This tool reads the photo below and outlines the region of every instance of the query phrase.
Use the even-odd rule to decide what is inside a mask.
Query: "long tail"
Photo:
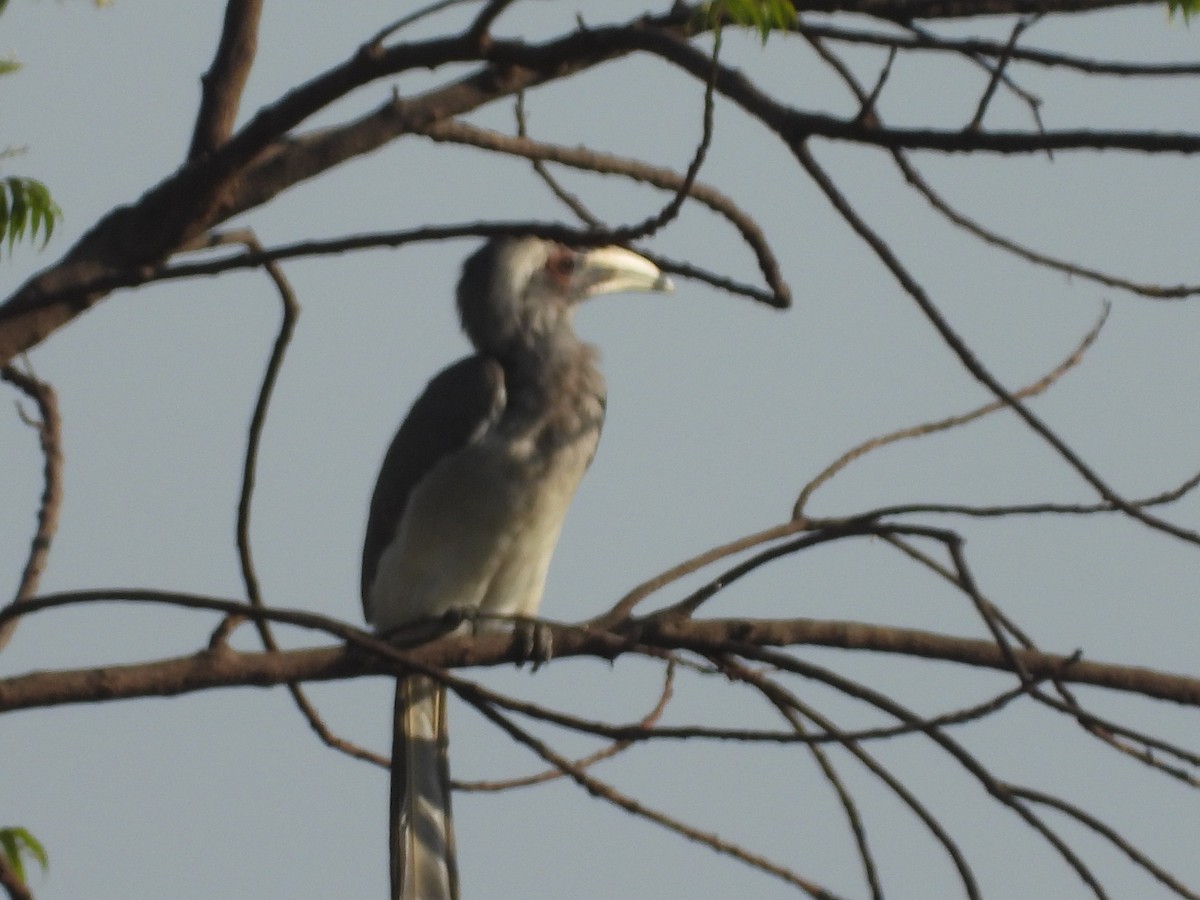
[[[390,829],[391,895],[394,900],[458,900],[459,895],[450,796],[445,688],[429,677],[412,675],[397,679],[395,701],[390,806]]]

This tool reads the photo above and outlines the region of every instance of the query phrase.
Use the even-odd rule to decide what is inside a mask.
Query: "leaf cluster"
[[[32,241],[41,236],[43,247],[49,241],[55,226],[62,216],[61,210],[52,198],[48,189],[42,182],[27,177],[11,176],[0,179],[0,246],[6,238],[10,254],[15,243],[28,235]]]
[[[1181,13],[1186,23],[1189,22],[1192,15],[1200,11],[1200,0],[1167,0],[1169,16],[1173,19],[1176,13]]]
[[[27,883],[24,867],[24,856],[31,856],[37,861],[44,873],[48,868],[48,856],[42,844],[24,827],[8,827],[0,829],[0,853],[11,870],[22,883]]]
[[[796,11],[790,0],[712,0],[701,7],[702,15],[708,28],[718,29],[725,24],[758,29],[764,46],[772,31],[789,31],[796,19]],[[1200,2],[1200,0],[1171,0],[1171,2]]]

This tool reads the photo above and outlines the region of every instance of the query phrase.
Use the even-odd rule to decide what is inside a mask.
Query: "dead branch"
[[[63,471],[62,430],[56,393],[50,384],[37,378],[32,372],[24,372],[11,365],[0,368],[0,380],[8,381],[28,396],[38,408],[38,421],[30,420],[30,425],[37,430],[43,457],[43,490],[40,501],[34,534],[24,568],[10,609],[17,607],[35,595],[48,559],[52,541],[57,531],[63,496]],[[0,651],[10,640],[20,620],[14,615],[0,623]]]
[[[733,644],[749,649],[811,645],[884,653],[1011,671],[1007,658],[993,642],[881,625],[799,618],[772,620],[736,619],[691,620],[657,615],[611,631],[544,621],[558,658],[587,655],[612,660],[628,652],[656,657],[666,650],[690,650],[705,656],[721,652]],[[0,680],[0,712],[54,705],[182,694],[219,687],[276,685],[288,682],[334,680],[395,671],[393,665],[338,646],[267,653],[242,653],[226,650],[128,665],[33,673]],[[469,666],[492,666],[522,662],[525,656],[520,640],[508,635],[484,635],[473,638],[447,637],[404,652],[392,650],[361,629],[329,617],[293,610],[254,607],[241,602],[199,595],[137,589],[66,592],[32,598],[21,610],[0,610],[0,624],[14,615],[84,603],[124,602],[152,603],[260,617],[321,632],[423,671]],[[1088,661],[1075,654],[1065,655],[1018,649],[1013,651],[1031,678],[1094,686],[1200,707],[1200,679],[1140,667]]]
[[[936,421],[908,427],[870,439],[852,448],[829,465],[804,486],[793,508],[793,516],[797,518],[802,516],[809,499],[816,490],[853,461],[880,447],[903,440],[919,437],[962,426],[1007,407],[1003,401],[997,400],[967,412]],[[1054,385],[1063,375],[1082,361],[1083,356],[1095,341],[1107,318],[1109,308],[1107,305],[1098,321],[1066,359],[1041,378],[1014,392],[1013,397],[1023,400],[1036,396]]]
[[[874,45],[905,51],[910,50],[944,52],[975,56],[1002,57],[1006,52],[1007,44],[978,38],[955,38],[934,34],[924,27],[907,34],[874,32],[805,20],[796,27],[803,34],[845,43]],[[1008,53],[1012,60],[1044,66],[1075,70],[1087,74],[1127,77],[1140,76],[1159,77],[1200,75],[1200,64],[1191,62],[1169,63],[1141,63],[1091,59],[1027,47],[1013,47]]]
[[[582,787],[592,796],[606,801],[632,814],[648,820],[662,827],[793,885],[818,900],[839,900],[838,896],[791,870],[713,833],[703,831],[653,808],[593,777],[486,703],[477,702],[472,704],[482,714],[517,742],[524,745]]]
[[[188,155],[190,160],[211,152],[223,143],[231,134],[242,94],[256,53],[258,28],[262,9],[262,0],[229,0],[226,8],[223,30],[211,67],[201,78],[202,98]]]

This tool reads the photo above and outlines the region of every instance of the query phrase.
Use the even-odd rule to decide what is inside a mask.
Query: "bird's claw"
[[[535,672],[553,657],[553,634],[549,626],[535,620],[519,620],[514,627],[514,637],[519,649],[519,665],[531,664],[531,672]]]

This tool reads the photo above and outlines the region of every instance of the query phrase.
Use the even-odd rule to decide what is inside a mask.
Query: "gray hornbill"
[[[541,599],[549,563],[569,503],[595,452],[605,412],[605,387],[594,349],[577,338],[571,320],[578,301],[600,294],[627,291],[670,291],[672,282],[650,261],[618,246],[579,250],[534,237],[504,237],[491,240],[465,262],[456,295],[462,325],[476,352],[437,374],[414,404],[386,454],[372,499],[363,552],[361,589],[366,619],[381,633],[458,608],[477,609],[491,614],[533,616]],[[391,896],[405,900],[454,900],[458,894],[448,780],[445,688],[427,677],[411,675],[397,679],[390,809]]]

